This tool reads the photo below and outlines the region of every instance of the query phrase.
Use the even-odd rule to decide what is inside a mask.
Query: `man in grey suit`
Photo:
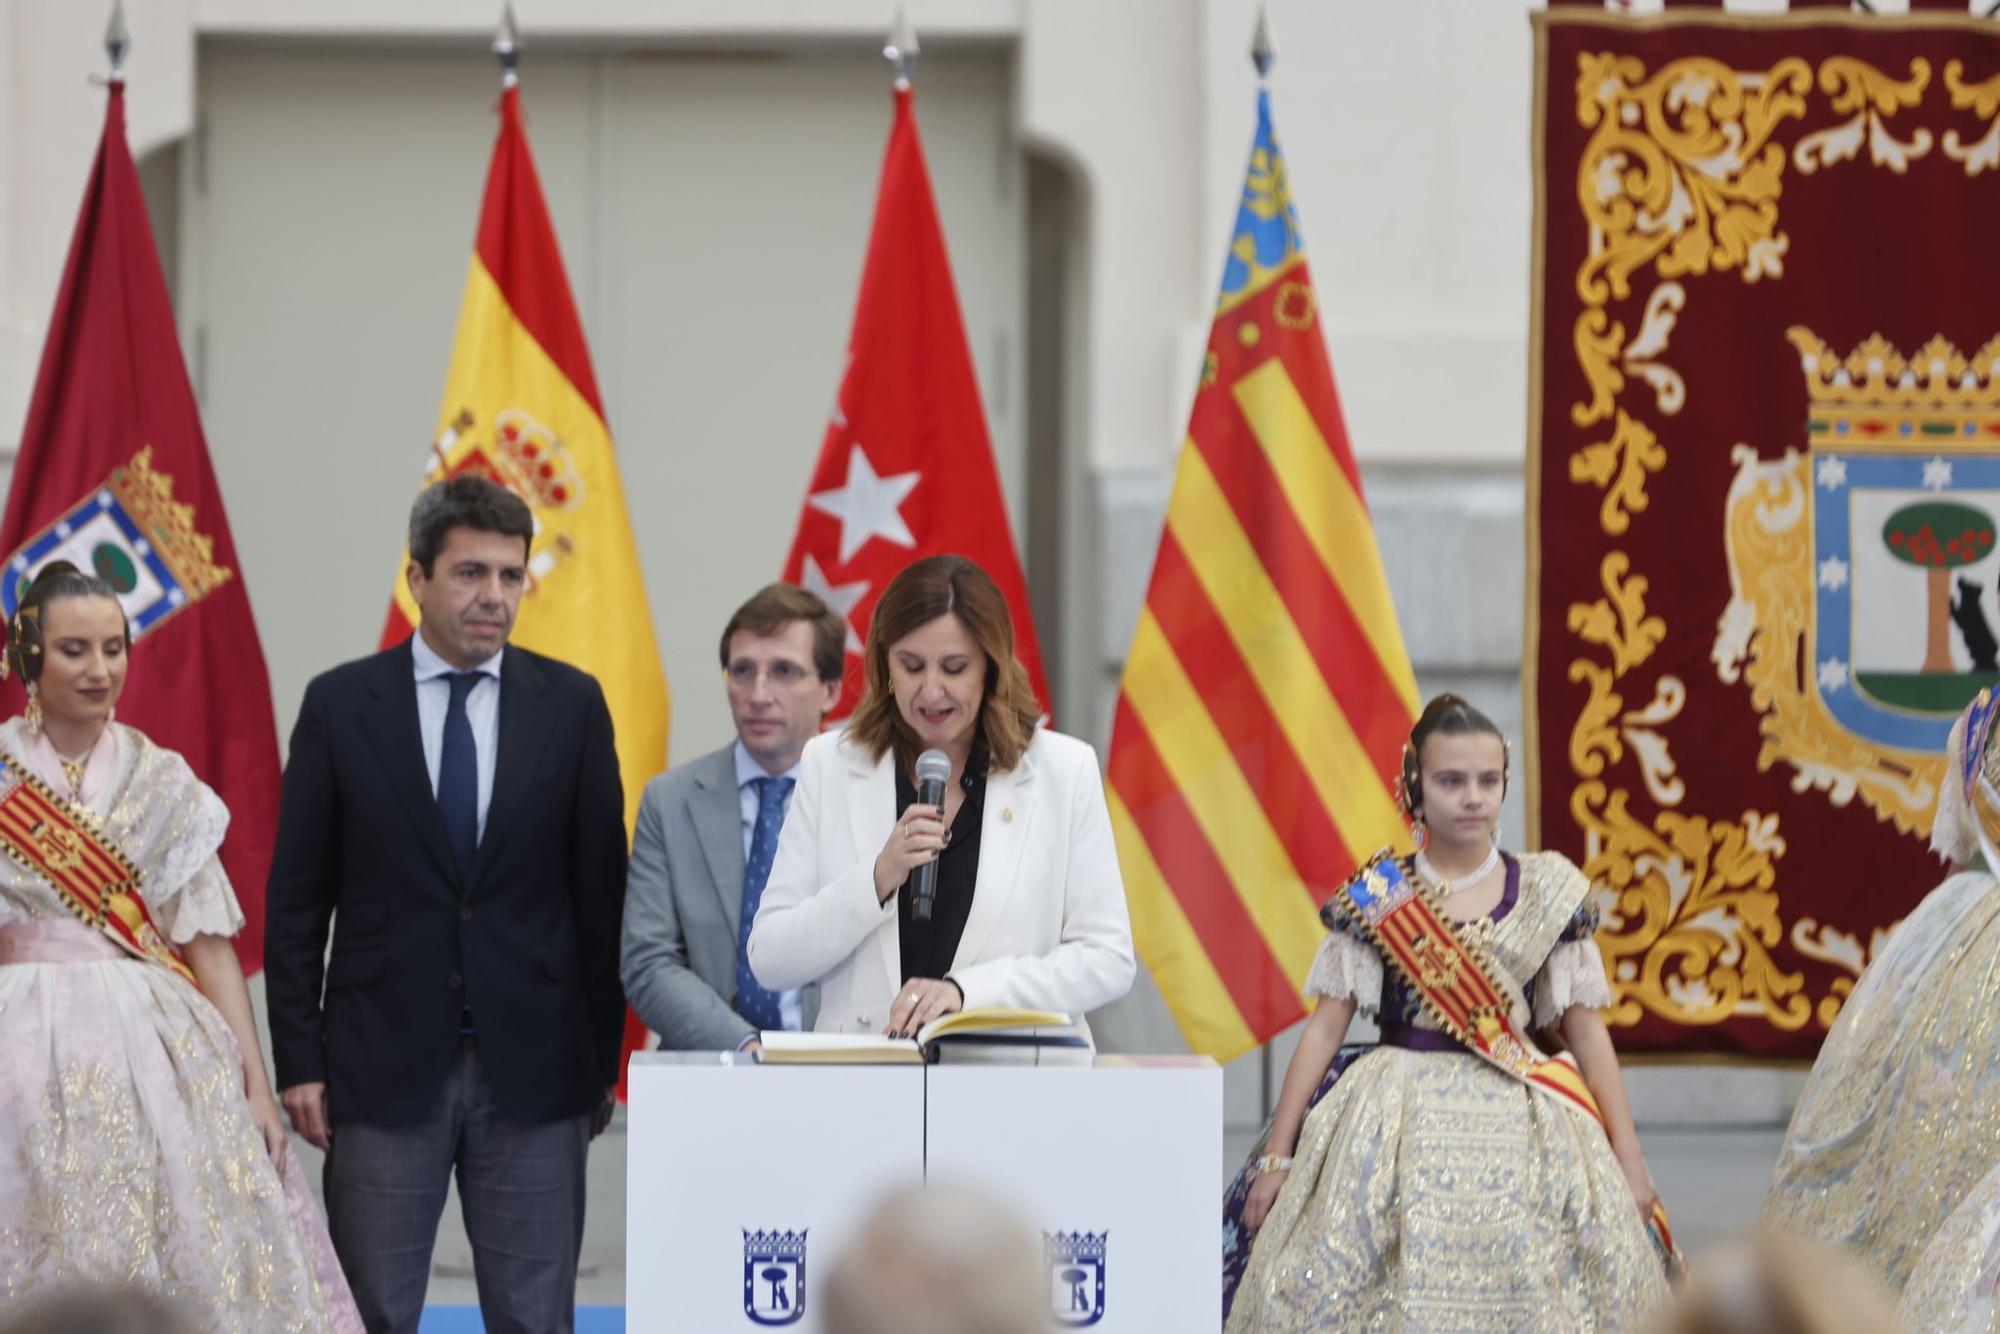
[[[630,1005],[668,1050],[736,1050],[754,1048],[759,1030],[811,1028],[817,992],[772,992],[759,985],[748,967],[745,945],[796,779],[801,753],[840,696],[849,630],[847,621],[808,590],[777,582],[760,591],[734,613],[721,637],[720,656],[737,738],[732,744],[653,778],[643,791],[626,888],[620,971]]]

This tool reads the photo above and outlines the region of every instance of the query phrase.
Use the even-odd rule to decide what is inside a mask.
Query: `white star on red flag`
[[[836,586],[832,584],[815,558],[809,553],[804,556],[800,580],[801,586],[818,596],[830,609],[841,615],[847,624],[846,651],[858,655],[863,652],[863,645],[853,625],[852,610],[867,593],[871,584],[866,580]]]
[[[1042,702],[1049,698],[1024,577],[1009,519],[908,89],[899,89],[842,373],[782,570],[785,579],[815,591],[849,620],[848,652],[864,655],[876,603],[892,581],[919,559],[950,554],[972,561],[990,575],[1007,603],[1015,634],[1015,650]],[[865,674],[850,659],[830,720],[846,719],[866,692]]]
[[[900,505],[922,478],[916,471],[878,477],[861,444],[852,444],[846,480],[840,488],[811,494],[808,505],[840,520],[842,526],[838,563],[846,565],[871,537],[879,536],[908,548],[914,548],[917,541],[900,514]]]

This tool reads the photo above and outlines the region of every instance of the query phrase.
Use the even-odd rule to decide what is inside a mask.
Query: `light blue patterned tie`
[[[736,988],[736,1009],[740,1015],[761,1030],[776,1030],[784,1027],[779,995],[761,986],[748,963],[747,944],[758,907],[772,868],[788,800],[796,780],[789,778],[758,777],[752,781],[758,796],[758,809],[746,864],[740,922]]]

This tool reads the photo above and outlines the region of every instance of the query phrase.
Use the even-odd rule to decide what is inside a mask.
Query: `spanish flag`
[[[1393,609],[1337,397],[1285,167],[1272,126],[1268,92],[1260,92],[1256,137],[1159,551],[1120,687],[1109,759],[1109,801],[1138,947],[1193,1050],[1228,1060],[1305,1016],[1301,987],[1323,934],[1316,910],[1378,849],[1408,840],[1393,794],[1394,774],[1417,707],[1416,684]]]
[[[469,472],[483,474],[515,491],[531,505],[538,531],[530,555],[530,577],[511,641],[578,666],[599,680],[613,716],[629,831],[645,782],[665,767],[669,716],[667,692],[618,467],[592,365],[523,127],[517,88],[509,84],[499,103],[500,122],[436,433],[423,484]],[[398,568],[383,648],[400,642],[413,632],[420,614],[402,577],[408,554]]]

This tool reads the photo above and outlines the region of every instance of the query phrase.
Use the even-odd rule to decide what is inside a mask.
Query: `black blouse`
[[[975,749],[968,758],[961,781],[965,793],[939,861],[932,917],[928,924],[914,921],[908,880],[898,900],[900,958],[902,978],[943,978],[952,966],[969,914],[975,892],[981,830],[987,758],[983,750]],[[895,768],[898,819],[917,801],[916,785],[904,765],[898,761]]]

